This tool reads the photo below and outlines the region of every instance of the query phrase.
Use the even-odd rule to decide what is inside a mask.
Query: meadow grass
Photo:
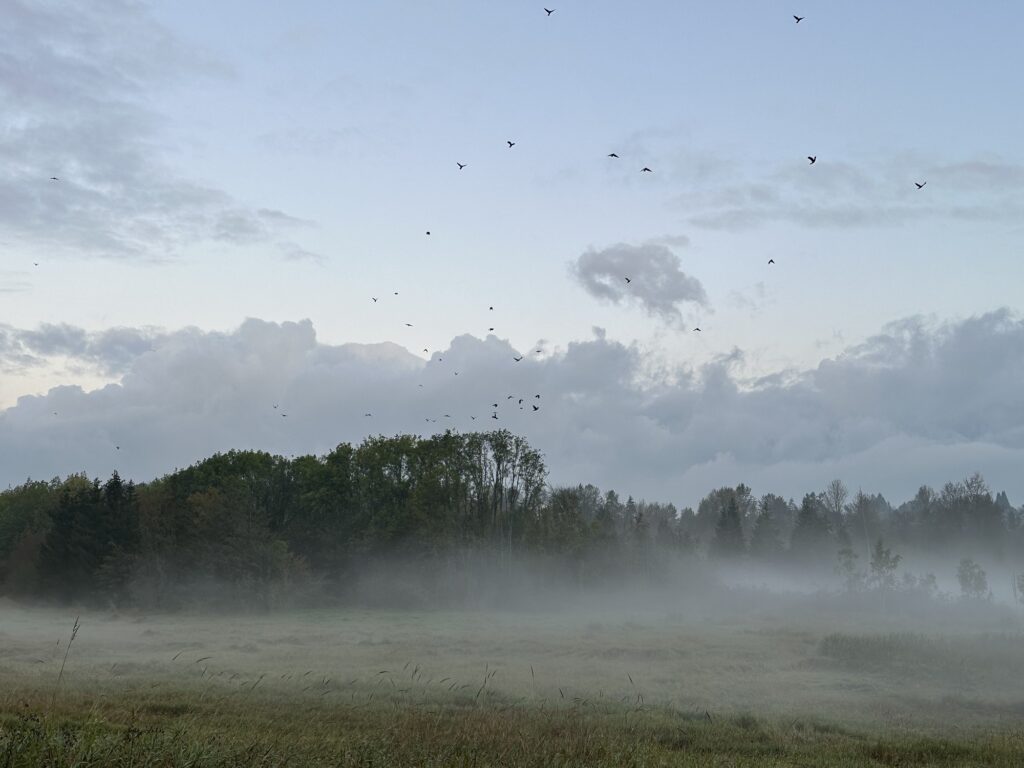
[[[898,622],[778,621],[750,617],[684,620],[677,616],[321,611],[265,616],[84,616],[70,648],[72,614],[7,609],[0,613],[0,766],[118,766],[340,765],[349,766],[1023,766],[1024,648],[1018,635],[990,631],[946,633],[912,631]]]

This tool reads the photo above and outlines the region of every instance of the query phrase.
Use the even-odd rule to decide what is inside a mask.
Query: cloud
[[[308,250],[292,242],[281,242],[278,245],[282,258],[287,261],[308,261],[318,264],[322,264],[326,262],[326,258],[322,255]]]
[[[125,373],[137,357],[152,350],[166,335],[155,329],[113,328],[98,332],[88,332],[78,327],[65,324],[44,324],[34,330],[22,330],[0,325],[0,370],[16,371],[43,366],[52,358],[67,358],[79,363],[91,366],[99,374],[110,376]]]
[[[924,220],[943,220],[1017,223],[1024,215],[1024,166],[999,159],[938,163],[922,157],[894,156],[858,164],[822,156],[813,168],[797,159],[790,165],[748,178],[721,177],[698,184],[683,181],[684,191],[676,196],[675,204],[687,211],[689,225],[708,229],[737,230],[751,229],[777,222],[787,222],[811,228],[893,227]],[[918,191],[913,182],[928,182],[925,188]]]
[[[279,324],[250,319],[230,333],[184,329],[170,333],[131,328],[89,333],[68,326],[49,326],[31,332],[0,328],[0,359],[9,366],[54,355],[73,356],[122,372],[112,384],[90,391],[74,386],[56,387],[44,395],[23,397],[0,415],[0,484],[79,471],[101,476],[116,468],[129,477],[147,479],[220,450],[255,447],[284,454],[325,452],[341,441],[358,441],[367,435],[507,428],[525,436],[545,454],[555,483],[590,482],[636,495],[693,505],[713,484],[749,482],[758,490],[797,495],[839,475],[851,486],[880,491],[895,500],[911,496],[921,482],[939,485],[978,470],[1017,500],[1024,498],[1024,389],[1024,320],[1006,309],[956,322],[939,323],[912,317],[886,326],[875,336],[807,370],[785,371],[755,380],[742,379],[743,353],[739,350],[696,368],[677,365],[652,378],[650,360],[638,346],[617,343],[596,327],[592,338],[513,363],[517,351],[502,339],[459,336],[428,362],[395,344],[324,344],[309,321]]]
[[[155,21],[141,4],[124,0],[59,3],[10,0],[4,5],[4,23],[0,28],[0,100],[5,105],[0,120],[0,230],[21,247],[51,254],[157,259],[171,257],[190,244],[205,240],[244,244],[264,241],[297,222],[279,211],[249,209],[217,188],[177,176],[170,168],[170,147],[164,142],[164,120],[147,105],[153,93],[187,77],[223,77],[225,69],[201,51],[186,46]]]
[[[668,322],[677,323],[682,320],[681,308],[688,303],[707,306],[707,297],[700,281],[682,272],[680,258],[663,244],[649,243],[640,246],[618,244],[599,251],[591,249],[581,255],[571,265],[571,273],[587,292],[596,298],[617,304],[626,302],[638,304],[650,314]]]
[[[689,236],[678,234],[680,235],[665,235],[658,237],[649,239],[646,243],[653,244],[662,245],[675,248],[687,248],[691,243]]]

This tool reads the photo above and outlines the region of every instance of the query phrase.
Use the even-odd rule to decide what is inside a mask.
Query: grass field
[[[1002,623],[940,621],[943,628],[897,614],[867,622],[864,617],[810,612],[777,617],[769,610],[702,616],[667,615],[652,610],[562,613],[321,611],[256,616],[144,616],[84,615],[70,652],[67,646],[74,614],[0,607],[0,765],[351,765],[355,766],[906,765],[1024,765],[1024,644],[1018,629]]]

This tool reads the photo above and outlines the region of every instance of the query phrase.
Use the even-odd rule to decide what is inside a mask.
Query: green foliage
[[[870,562],[871,584],[889,590],[898,586],[934,595],[935,587],[896,572],[901,559],[881,544],[883,534],[902,548],[942,552],[957,537],[974,552],[998,558],[1024,550],[1022,517],[1003,494],[994,498],[979,475],[946,485],[939,494],[923,487],[912,501],[893,510],[883,498],[858,492],[848,505],[845,485],[834,480],[823,495],[806,494],[800,506],[771,493],[756,501],[746,484],[716,489],[701,500],[696,511],[602,492],[593,485],[549,488],[543,457],[522,438],[501,430],[484,433],[369,438],[358,446],[343,444],[324,456],[281,457],[258,451],[229,451],[137,487],[115,475],[105,482],[79,475],[49,482],[30,481],[0,493],[0,594],[48,597],[59,601],[172,607],[212,601],[211,585],[219,585],[223,598],[259,609],[314,597],[318,591],[341,595],[368,563],[382,556],[401,556],[408,564],[427,559],[457,564],[463,551],[494,554],[496,569],[510,563],[514,554],[538,555],[565,566],[579,580],[602,581],[627,572],[657,579],[673,557],[703,549],[721,557],[750,556],[765,563],[829,566],[840,551],[838,569],[852,592],[865,582],[854,561]],[[987,583],[969,570],[964,595],[986,595]],[[869,532],[878,543],[872,552],[866,541]]]
[[[721,557],[737,557],[743,555],[747,549],[743,534],[738,504],[736,498],[732,497],[728,501],[725,507],[721,512],[715,530],[715,535],[712,544],[712,552]]]
[[[882,589],[893,589],[896,584],[896,571],[902,558],[899,554],[894,555],[889,548],[885,548],[882,539],[878,538],[870,559],[870,580],[873,586]]]
[[[792,533],[790,548],[792,553],[803,560],[821,560],[828,547],[830,537],[828,523],[817,495],[812,492],[804,496]]]
[[[754,558],[769,562],[779,560],[785,551],[781,536],[779,524],[776,518],[777,512],[770,506],[766,506],[758,516],[754,525],[750,543],[750,553]]]

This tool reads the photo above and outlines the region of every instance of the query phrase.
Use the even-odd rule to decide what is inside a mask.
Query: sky
[[[0,37],[0,485],[80,471],[148,479],[222,449],[258,448],[287,454],[317,452],[373,434],[506,427],[526,435],[546,455],[552,482],[591,482],[642,497],[692,505],[714,485],[746,482],[759,491],[798,495],[834,478],[899,499],[976,471],[1024,502],[1024,395],[1018,393],[1024,348],[1018,289],[1024,279],[1024,107],[1019,80],[1024,7],[1007,1],[968,6],[919,2],[839,4],[558,2],[554,14],[526,2],[241,3],[7,0]]]

